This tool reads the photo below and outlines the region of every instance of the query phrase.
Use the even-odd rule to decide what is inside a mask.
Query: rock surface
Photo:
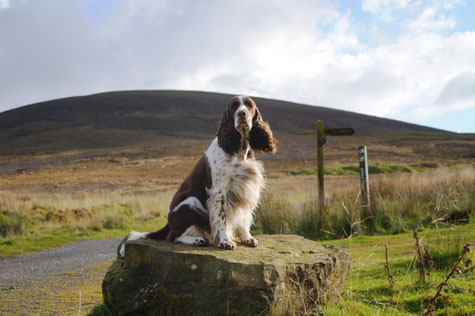
[[[350,265],[351,258],[346,249],[330,246],[325,246],[296,235],[261,235],[256,237],[259,241],[259,248],[249,248],[241,245],[231,252],[211,247],[197,247],[180,244],[143,240],[127,242],[125,250],[125,258],[119,258],[113,263],[106,275],[102,285],[104,302],[119,315],[250,315],[265,314],[271,312],[281,314],[299,314],[311,312],[318,312],[322,305],[330,300],[338,297]]]

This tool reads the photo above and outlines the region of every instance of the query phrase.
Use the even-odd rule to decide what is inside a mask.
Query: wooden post
[[[318,183],[318,192],[319,208],[320,212],[323,212],[325,208],[324,185],[324,174],[323,151],[323,146],[326,142],[326,135],[343,136],[351,136],[356,132],[351,128],[346,127],[334,128],[323,128],[323,123],[321,120],[317,120],[316,124],[317,136],[317,161]]]
[[[326,139],[323,127],[323,123],[321,120],[317,120],[316,124],[317,132],[317,161],[318,183],[318,192],[319,208],[320,212],[324,211],[325,204],[324,191],[324,178],[323,155],[323,146],[326,142]]]
[[[359,162],[360,170],[361,190],[361,194],[363,203],[363,206],[368,208],[369,210],[370,204],[369,179],[368,172],[367,153],[366,146],[360,146],[358,149]]]

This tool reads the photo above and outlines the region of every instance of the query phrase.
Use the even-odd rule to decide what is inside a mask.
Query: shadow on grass
[[[112,316],[116,315],[104,304],[101,304],[94,307],[94,309],[87,315],[90,316]]]

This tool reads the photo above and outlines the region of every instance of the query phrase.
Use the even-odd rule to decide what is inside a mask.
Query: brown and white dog
[[[276,144],[269,126],[263,119],[255,103],[249,96],[237,96],[231,99],[221,121],[215,138],[205,153],[181,185],[172,200],[169,208],[167,225],[156,232],[145,233],[131,232],[119,246],[119,255],[125,256],[124,243],[129,240],[135,240],[145,238],[180,242],[186,244],[204,246],[210,243],[223,249],[235,249],[236,241],[251,247],[257,247],[258,242],[249,234],[253,219],[253,213],[259,202],[261,192],[265,184],[263,174],[264,170],[262,162],[255,160],[254,153],[259,152],[274,153],[276,149]]]

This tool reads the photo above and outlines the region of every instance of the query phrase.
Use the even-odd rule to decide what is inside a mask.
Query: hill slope
[[[141,144],[171,138],[205,139],[213,136],[231,95],[189,91],[120,91],[60,99],[33,104],[0,113],[0,149],[6,153],[25,153],[37,151],[50,151],[107,147]],[[383,132],[411,131],[424,132],[442,132],[432,128],[386,119],[322,107],[305,105],[269,99],[254,98],[264,116],[270,123],[277,137],[284,135],[314,135],[315,121],[319,119],[323,120],[326,127],[335,126],[349,126],[354,128],[357,133],[370,135]]]

